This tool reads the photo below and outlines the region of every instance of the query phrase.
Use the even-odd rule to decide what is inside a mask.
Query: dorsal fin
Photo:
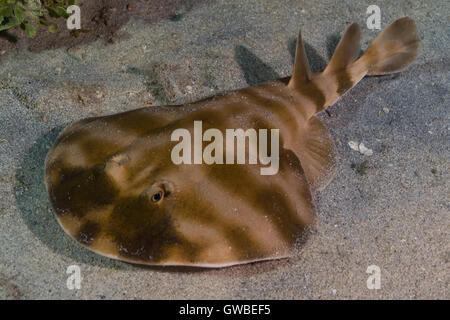
[[[301,31],[299,34],[297,44],[295,57],[294,68],[292,76],[289,82],[289,87],[293,88],[306,83],[311,79],[311,73],[301,35]]]
[[[329,72],[334,72],[345,68],[357,58],[359,53],[360,31],[360,26],[356,23],[352,23],[347,29],[344,35],[339,42],[332,57],[330,62],[324,71],[324,73]]]

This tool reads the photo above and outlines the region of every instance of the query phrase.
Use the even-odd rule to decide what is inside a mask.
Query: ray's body
[[[66,232],[83,245],[102,255],[134,263],[168,265],[184,265],[216,267],[289,256],[296,242],[302,239],[305,230],[316,218],[311,194],[326,186],[333,174],[335,152],[334,145],[326,128],[315,115],[329,106],[367,74],[380,74],[394,72],[406,67],[416,56],[418,41],[414,22],[407,17],[396,21],[378,36],[362,57],[356,60],[359,49],[359,28],[355,23],[349,27],[337,47],[329,66],[321,73],[311,75],[300,36],[298,42],[293,76],[203,100],[189,105],[146,108],[108,116],[81,120],[63,131],[46,159],[46,185],[59,222]],[[175,144],[169,137],[176,128],[186,128],[193,134],[193,123],[201,119],[204,129],[215,128],[223,132],[227,129],[280,129],[280,167],[277,174],[268,176],[260,175],[260,165],[225,164],[175,165],[171,159],[171,151]]]

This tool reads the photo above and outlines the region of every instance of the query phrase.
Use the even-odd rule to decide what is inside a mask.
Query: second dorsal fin
[[[304,46],[302,40],[301,33],[299,32],[295,56],[294,68],[292,76],[289,82],[289,87],[294,88],[300,85],[307,83],[311,78],[311,73]]]
[[[359,53],[360,31],[360,26],[356,23],[352,23],[347,29],[345,33],[339,42],[331,59],[330,62],[324,71],[324,73],[331,72],[335,72],[345,68],[356,59]]]

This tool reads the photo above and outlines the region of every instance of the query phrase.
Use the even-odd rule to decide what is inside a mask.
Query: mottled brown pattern
[[[58,215],[71,214],[81,218],[89,211],[111,203],[115,198],[119,192],[116,186],[114,186],[110,179],[106,174],[104,170],[104,165],[101,163],[91,168],[55,168],[60,178],[58,183],[54,184],[47,180],[51,189],[50,197]]]
[[[181,246],[188,256],[193,260],[195,256],[196,249],[194,245],[183,240],[182,235],[176,232],[173,226],[172,218],[166,213],[164,208],[157,204],[153,204],[148,197],[142,195],[138,197],[129,197],[121,199],[117,202],[107,222],[106,228],[105,232],[119,245],[119,252],[122,256],[144,261],[154,262],[158,262],[167,257],[167,251],[164,249],[171,246]]]
[[[343,70],[343,71],[336,74],[336,81],[338,84],[337,94],[342,95],[353,86],[353,82],[351,77],[349,73],[346,72],[346,70]]]
[[[326,99],[325,93],[317,86],[315,82],[311,81],[304,86],[301,86],[296,89],[303,95],[312,101],[315,106],[316,106],[317,110],[321,110],[323,109],[325,105]]]
[[[76,238],[77,241],[84,245],[85,245],[89,246],[97,236],[101,229],[101,226],[97,223],[90,221],[89,221],[84,224],[81,227]]]
[[[46,158],[46,186],[58,219],[64,229],[82,245],[100,254],[133,263],[167,265],[186,265],[210,267],[219,267],[262,260],[282,258],[291,255],[296,243],[303,243],[306,228],[314,223],[316,218],[312,195],[325,187],[332,177],[335,164],[335,147],[328,131],[315,114],[330,105],[369,72],[394,71],[406,65],[398,59],[406,53],[408,62],[415,58],[417,46],[415,25],[409,18],[402,18],[381,33],[365,55],[355,61],[359,44],[359,27],[355,24],[351,25],[338,45],[329,66],[321,73],[311,74],[300,36],[298,43],[294,76],[224,94],[186,105],[144,108],[114,115],[81,120],[63,131]],[[171,140],[171,133],[178,128],[187,129],[194,140],[194,121],[202,121],[203,132],[210,128],[219,129],[224,135],[223,153],[226,154],[225,137],[226,129],[279,129],[279,171],[273,175],[260,175],[261,164],[248,164],[249,146],[245,148],[247,164],[173,164],[170,151],[179,143]],[[271,137],[268,142],[269,153],[273,142]],[[400,32],[404,39],[394,37]],[[202,142],[203,148],[211,142]]]

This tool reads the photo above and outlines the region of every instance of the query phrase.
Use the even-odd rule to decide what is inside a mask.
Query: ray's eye
[[[141,195],[147,199],[154,204],[159,204],[165,199],[171,196],[174,191],[174,187],[173,183],[170,182],[165,180],[156,180],[149,188],[145,189]]]
[[[159,191],[159,192],[152,195],[151,200],[152,202],[156,203],[160,201],[163,197],[163,191]]]

